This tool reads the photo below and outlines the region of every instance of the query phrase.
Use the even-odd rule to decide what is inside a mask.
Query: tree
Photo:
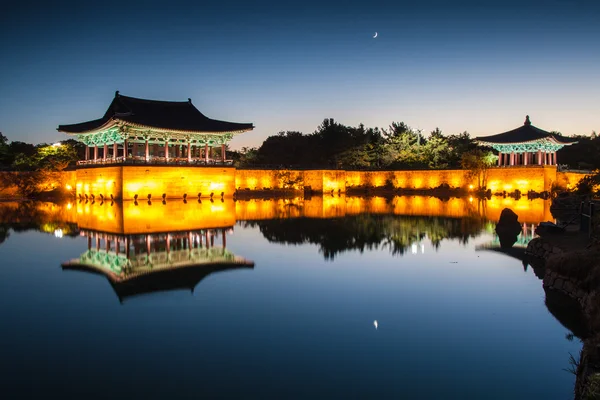
[[[496,163],[497,157],[492,152],[477,148],[464,153],[461,158],[461,167],[469,171],[469,178],[472,179],[477,178],[478,190],[485,190],[487,187],[487,170]]]
[[[478,146],[475,142],[470,136],[468,132],[465,131],[461,133],[456,135],[450,135],[448,138],[449,152],[450,158],[448,161],[450,167],[461,167],[462,163],[461,161],[462,155],[478,148]]]
[[[8,140],[6,136],[4,136],[0,131],[0,167],[5,167],[9,166],[12,162],[9,157],[10,153],[9,154]]]
[[[450,158],[450,147],[447,139],[437,127],[430,135],[424,146],[424,153],[423,155],[430,168],[437,169],[443,169],[448,167]]]

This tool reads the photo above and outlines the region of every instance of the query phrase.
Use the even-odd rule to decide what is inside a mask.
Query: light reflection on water
[[[546,309],[540,280],[521,260],[485,249],[495,249],[493,227],[503,207],[512,207],[525,225],[522,247],[531,236],[531,225],[551,219],[548,202],[494,198],[487,202],[452,199],[445,201],[430,197],[360,198],[334,197],[283,200],[213,201],[114,203],[27,204],[5,203],[0,205],[4,243],[0,247],[0,314],[5,328],[0,335],[4,343],[11,343],[0,362],[4,375],[12,378],[6,389],[32,395],[85,396],[91,388],[98,397],[194,398],[199,397],[286,398],[466,398],[529,399],[570,398],[574,379],[567,372],[569,352],[576,355],[581,345],[564,339],[569,332]]]

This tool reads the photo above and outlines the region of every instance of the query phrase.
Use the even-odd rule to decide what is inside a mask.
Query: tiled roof
[[[211,119],[202,114],[192,103],[190,99],[183,102],[162,101],[142,99],[120,95],[117,91],[113,100],[102,118],[80,123],[68,125],[59,125],[58,131],[69,133],[84,133],[98,129],[112,120],[119,120],[137,125],[160,129],[197,132],[232,132],[247,131],[253,129],[252,123],[236,123]]]
[[[484,137],[478,137],[474,140],[481,142],[497,144],[520,143],[536,141],[545,139],[549,139],[555,141],[560,144],[571,144],[576,142],[576,139],[565,137],[540,129],[532,125],[528,115],[526,118],[524,125],[513,130],[498,134]]]

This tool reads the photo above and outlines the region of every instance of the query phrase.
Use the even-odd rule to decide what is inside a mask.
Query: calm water
[[[492,230],[502,208],[510,205],[525,224],[515,253],[531,238],[531,225],[552,218],[544,201],[495,200],[487,203],[455,199],[445,202],[432,198],[410,197],[393,199],[325,198],[311,200],[183,203],[67,204],[0,204],[0,257],[1,379],[3,391],[12,395],[62,398],[261,398],[571,399],[575,376],[567,372],[569,353],[578,356],[580,341],[565,338],[570,332],[547,311],[541,280],[520,259],[492,250],[498,246]]]

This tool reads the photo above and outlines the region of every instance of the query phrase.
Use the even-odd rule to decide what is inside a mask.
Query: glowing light
[[[52,144],[52,147],[60,147],[63,145],[59,142]]]
[[[57,238],[61,238],[63,237],[63,233],[62,229],[56,229],[54,232],[54,236]]]
[[[471,190],[475,187],[471,184],[469,186],[470,191]]]
[[[69,202],[67,205],[67,210],[71,210],[72,208],[72,204]]]
[[[66,189],[70,191],[71,189],[72,191],[72,186],[69,184],[68,184],[64,187],[66,187]]]
[[[378,321],[376,320],[374,320],[373,324],[376,330],[378,329]]]

